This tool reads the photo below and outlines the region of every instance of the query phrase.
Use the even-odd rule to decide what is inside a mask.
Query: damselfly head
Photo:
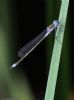
[[[54,20],[53,23],[53,24],[55,28],[60,26],[60,22],[58,20]]]

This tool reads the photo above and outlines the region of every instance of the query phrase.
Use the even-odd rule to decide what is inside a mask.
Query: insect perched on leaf
[[[18,55],[21,59],[12,65],[12,68],[16,67],[26,56],[30,53],[43,41],[52,31],[58,27],[59,27],[60,23],[58,20],[54,20],[52,24],[50,25],[42,32],[36,37],[23,47],[19,50]]]

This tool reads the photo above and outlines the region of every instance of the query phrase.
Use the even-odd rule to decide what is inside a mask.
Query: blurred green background
[[[0,0],[0,100],[12,99],[15,100],[43,100],[44,98],[47,81],[48,73],[50,65],[50,62],[52,54],[54,39],[54,34],[55,32],[49,36],[25,59],[24,60],[21,64],[14,69],[10,70],[11,65],[19,59],[17,54],[18,54],[19,49],[23,46],[38,34],[45,29],[45,27],[49,25],[54,19],[58,19],[59,15],[60,8],[61,2],[60,0],[54,1],[56,0],[31,0],[27,1],[20,0],[22,1],[12,0]],[[73,80],[71,77],[73,76],[72,71],[73,66],[72,63],[72,36],[70,25],[71,27],[70,19],[71,19],[69,15],[70,15],[71,11],[69,10],[71,9],[69,5],[69,8],[66,26],[65,34],[63,44],[62,53],[60,62],[59,69],[57,84],[55,94],[55,100],[74,100],[74,98],[72,98],[73,92]]]

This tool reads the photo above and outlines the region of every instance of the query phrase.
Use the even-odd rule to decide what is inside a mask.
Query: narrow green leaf
[[[62,47],[64,34],[65,27],[67,15],[69,3],[69,0],[62,0],[61,3],[61,7],[59,16],[59,20],[61,24],[61,26],[57,29],[55,39],[53,51],[51,62],[50,69],[48,77],[47,85],[46,89],[45,100],[53,100],[54,98],[56,84],[58,72],[60,60]]]

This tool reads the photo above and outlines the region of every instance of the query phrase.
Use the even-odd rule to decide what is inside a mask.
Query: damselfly
[[[50,25],[42,32],[36,37],[23,47],[19,50],[18,55],[21,59],[12,65],[12,68],[16,67],[26,56],[30,53],[43,41],[52,31],[58,27],[59,27],[60,23],[58,20],[54,20],[52,24]]]

